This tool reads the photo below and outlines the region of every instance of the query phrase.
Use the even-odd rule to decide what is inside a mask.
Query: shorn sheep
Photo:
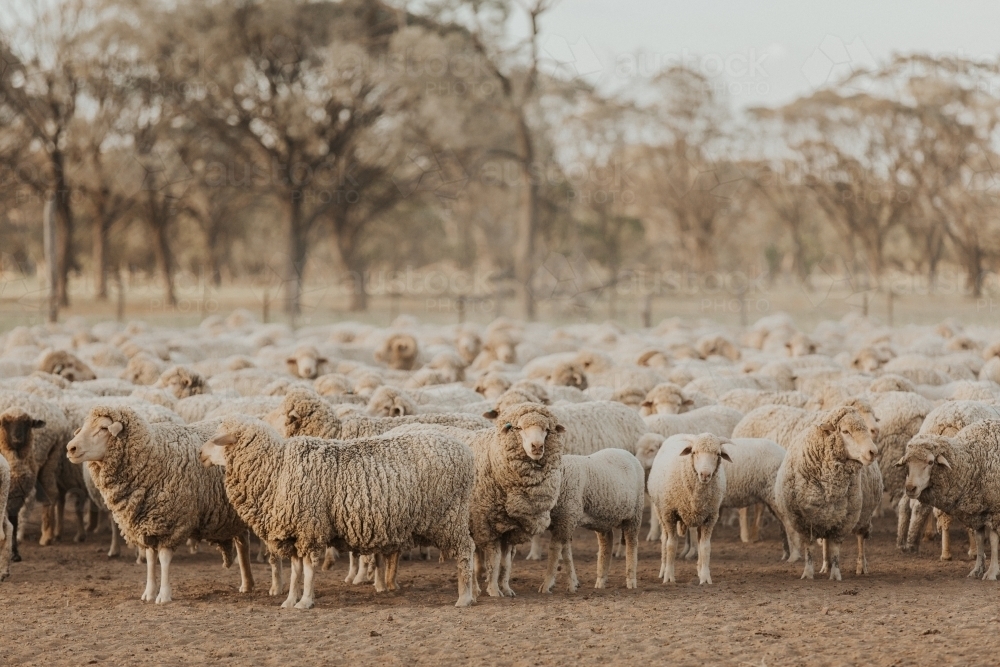
[[[254,585],[250,568],[248,528],[227,500],[221,470],[204,470],[199,463],[199,450],[210,434],[194,425],[150,424],[129,407],[97,407],[91,410],[84,424],[67,446],[68,458],[74,463],[87,463],[92,478],[126,539],[146,551],[147,573],[146,587],[141,599],[161,604],[173,601],[169,574],[173,551],[190,539],[210,541],[220,547],[226,567],[231,564],[235,544],[241,575],[240,593],[251,592]],[[160,566],[160,585],[158,593],[155,584],[155,563],[158,558]]]
[[[596,531],[599,543],[596,588],[605,588],[609,574],[612,554],[613,529],[621,529],[625,540],[626,562],[626,586],[630,589],[637,587],[638,534],[641,525],[644,506],[645,475],[641,464],[631,453],[618,449],[606,449],[587,456],[562,455],[562,479],[558,500],[551,512],[551,539],[547,570],[538,592],[549,593],[555,583],[560,559],[564,562],[569,574],[569,591],[576,592],[578,584],[571,548],[573,531],[578,527]]]
[[[476,600],[471,570],[474,546],[469,534],[469,512],[474,480],[473,453],[461,442],[427,430],[387,437],[340,442],[301,437],[282,439],[267,423],[242,416],[226,417],[213,437],[200,449],[203,464],[223,466],[226,491],[238,513],[266,543],[272,555],[291,558],[292,568],[288,597],[281,606],[308,609],[314,605],[314,555],[337,545],[359,554],[391,554],[385,579],[392,581],[399,553],[414,544],[435,546],[458,559],[459,608],[471,605]],[[298,576],[302,576],[302,594],[298,592]],[[296,497],[310,498],[310,502],[295,502]]]

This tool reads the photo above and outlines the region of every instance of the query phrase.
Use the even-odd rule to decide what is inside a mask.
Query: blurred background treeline
[[[63,307],[113,308],[132,290],[164,310],[210,310],[224,294],[236,294],[272,313],[400,311],[415,303],[465,316],[565,317],[630,313],[637,323],[661,317],[656,300],[688,295],[702,311],[753,318],[772,308],[768,290],[791,290],[806,307],[818,308],[835,292],[866,311],[874,298],[891,319],[893,297],[936,295],[990,305],[1000,254],[1000,143],[1000,63],[948,56],[900,55],[871,69],[854,69],[780,108],[734,109],[722,80],[669,60],[651,71],[631,56],[615,61],[617,86],[605,86],[570,57],[553,57],[540,26],[553,0],[448,0],[407,4],[370,0],[329,2],[226,0],[35,0],[0,17],[0,297],[31,310],[42,295],[42,210],[51,198],[57,229],[57,288]]]

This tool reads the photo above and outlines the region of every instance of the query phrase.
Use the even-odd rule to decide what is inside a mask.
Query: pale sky
[[[542,21],[544,53],[584,77],[603,86],[618,86],[630,77],[644,77],[673,62],[684,62],[709,76],[713,84],[728,91],[734,107],[781,104],[810,91],[846,69],[869,62],[884,62],[894,53],[924,52],[994,59],[1000,51],[1000,2],[977,0],[843,0],[835,1],[795,0],[745,1],[735,0],[563,0]]]

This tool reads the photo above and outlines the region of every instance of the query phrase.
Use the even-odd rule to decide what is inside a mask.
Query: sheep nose
[[[702,483],[707,482],[712,477],[711,473],[703,472],[699,472],[699,478]]]
[[[905,486],[905,488],[907,495],[911,495],[911,496],[915,493],[916,489],[915,485],[908,483]]]
[[[532,455],[540,457],[544,454],[544,444],[540,445],[536,445],[532,444]]]

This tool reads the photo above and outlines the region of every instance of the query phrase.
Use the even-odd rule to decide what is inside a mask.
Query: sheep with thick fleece
[[[678,523],[686,530],[697,530],[699,584],[711,584],[710,566],[711,534],[718,519],[721,506],[726,490],[726,474],[721,462],[730,459],[727,449],[731,444],[727,438],[707,433],[698,435],[682,434],[669,437],[661,446],[652,465],[649,476],[648,487],[654,510],[663,529],[660,576],[665,584],[676,582],[674,565],[677,553]]]
[[[785,405],[793,407],[804,408],[809,399],[807,394],[797,391],[770,391],[751,389],[734,389],[725,393],[719,398],[718,403],[736,410],[745,415],[755,409],[764,405]]]
[[[190,368],[183,366],[172,366],[162,373],[153,386],[164,390],[179,400],[190,396],[211,393],[204,377]]]
[[[96,379],[96,375],[90,367],[70,352],[63,350],[52,350],[43,354],[38,362],[37,370],[58,375],[71,382],[91,380]]]
[[[539,592],[549,593],[556,582],[556,572],[561,559],[568,570],[570,592],[575,592],[579,584],[574,566],[571,547],[573,532],[579,527],[595,531],[599,543],[596,588],[605,588],[609,574],[612,554],[613,529],[621,529],[625,540],[626,562],[626,587],[633,590],[637,585],[638,535],[644,509],[645,479],[643,468],[635,456],[619,449],[605,449],[588,456],[562,455],[562,477],[558,499],[551,512],[550,530],[552,537],[549,548],[548,564]]]
[[[140,353],[131,356],[127,365],[120,373],[120,378],[134,384],[147,385],[153,385],[169,366],[155,355]]]
[[[979,421],[1000,419],[1000,407],[974,401],[948,401],[928,412],[917,434],[953,437],[966,427]],[[918,550],[921,530],[931,511],[930,507],[922,504],[919,500],[913,500],[904,496],[900,499],[897,545],[905,538],[905,545],[900,549],[906,552],[914,552]],[[941,514],[938,518],[938,524],[942,535],[941,560],[952,560],[949,530],[953,519],[949,514]],[[897,477],[902,477],[905,473],[902,468],[892,465],[904,454],[906,442],[899,452],[887,452],[883,454],[884,464],[893,466],[893,470]],[[899,484],[900,491],[904,488],[902,478]],[[904,517],[907,521],[904,525]]]
[[[881,498],[881,475],[877,466],[872,465],[878,454],[868,426],[860,412],[855,407],[843,406],[822,415],[822,419],[799,432],[790,443],[776,478],[775,493],[777,505],[803,540],[805,562],[802,579],[813,579],[812,544],[817,539],[825,540],[824,553],[828,553],[830,578],[840,580],[840,548],[844,537],[853,531],[858,537],[858,575],[867,572],[864,544],[870,528],[871,515]],[[878,499],[873,502],[870,497],[876,488]]]
[[[940,509],[975,531],[977,551],[976,563],[969,577],[996,580],[1000,570],[998,559],[998,534],[995,529],[1000,525],[1000,419],[974,422],[953,437],[919,434],[912,439],[898,465],[906,470],[905,490],[908,497],[919,501],[924,505]],[[990,539],[991,561],[989,569],[984,569],[985,539],[988,533]]]
[[[374,352],[374,360],[378,363],[383,364],[394,370],[412,370],[416,362],[419,350],[417,339],[413,335],[404,333],[396,333],[386,338]]]
[[[552,509],[557,502],[561,485],[561,462],[564,427],[546,406],[524,403],[506,409],[497,416],[495,428],[475,432],[468,443],[475,455],[476,476],[470,515],[472,534],[481,563],[485,569],[487,592],[491,597],[515,596],[509,585],[513,547],[544,531],[549,526]]]
[[[331,405],[325,400],[309,390],[295,389],[286,394],[280,405],[268,414],[266,421],[285,437],[300,436],[310,436],[331,439],[351,439],[377,436],[397,427],[408,424],[435,424],[473,430],[488,428],[493,425],[487,420],[478,416],[465,414],[431,413],[399,417],[375,417],[361,416],[349,419],[340,419]]]
[[[301,345],[285,360],[288,371],[293,376],[309,380],[313,380],[324,372],[323,367],[327,364],[328,359],[320,354],[316,347],[309,345]]]
[[[11,469],[5,458],[0,455],[0,582],[4,581],[10,577],[10,565],[13,553],[13,544],[15,537],[14,527],[8,517],[7,506],[9,493],[11,486]]]
[[[130,407],[97,406],[90,411],[84,424],[67,446],[68,459],[74,463],[87,463],[92,478],[125,538],[146,551],[147,571],[146,587],[141,599],[162,604],[173,601],[169,574],[173,551],[188,540],[207,540],[219,546],[226,566],[230,566],[235,543],[241,574],[240,592],[250,592],[254,587],[249,558],[249,535],[247,526],[227,499],[221,471],[204,469],[199,463],[199,451],[216,426],[211,421],[192,425],[151,424]],[[157,593],[155,582],[155,564],[157,557],[160,565],[160,587]]]
[[[764,438],[772,440],[787,449],[800,432],[824,419],[824,413],[781,405],[766,405],[752,411],[743,417],[732,431],[732,438]],[[856,397],[847,401],[843,405],[855,408],[864,418],[874,439],[878,434],[878,425],[872,406],[866,398]]]
[[[469,606],[475,599],[472,565],[474,546],[469,533],[470,502],[476,475],[472,452],[462,443],[443,434],[424,431],[344,442],[302,437],[283,439],[264,422],[235,415],[224,420],[215,435],[202,446],[202,463],[224,466],[225,489],[236,510],[268,546],[272,554],[293,559],[288,599],[281,606],[308,609],[314,605],[313,555],[337,543],[359,554],[387,553],[396,555],[413,543],[430,544],[457,558],[459,598],[456,606]],[[311,499],[309,503],[289,502],[289,493]],[[303,574],[302,596],[298,595],[298,574]]]
[[[735,427],[743,418],[743,414],[736,410],[722,405],[712,405],[679,414],[664,414],[650,415],[644,419],[648,431],[657,433],[667,438],[677,434],[689,434],[710,433],[724,437],[731,436]]]

